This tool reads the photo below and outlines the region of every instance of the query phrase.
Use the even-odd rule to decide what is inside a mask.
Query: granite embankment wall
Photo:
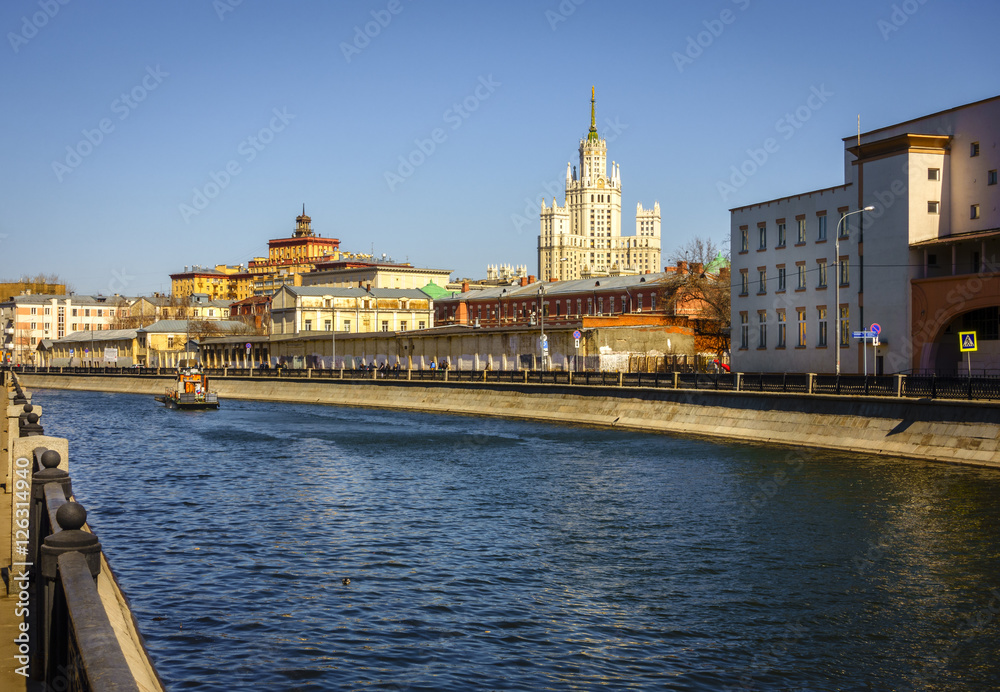
[[[258,378],[214,378],[211,385],[222,397],[266,401],[331,404],[502,417],[603,426],[762,443],[810,447],[1000,467],[1000,404],[943,400],[916,400],[863,397],[550,385],[528,385],[383,381],[319,381],[304,379],[275,380]],[[163,392],[171,378],[46,375],[22,375],[21,381],[30,388],[89,390],[153,395]]]

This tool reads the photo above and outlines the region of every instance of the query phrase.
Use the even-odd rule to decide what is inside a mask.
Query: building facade
[[[446,287],[452,270],[420,268],[407,263],[381,262],[356,259],[342,259],[336,261],[320,262],[316,264],[315,270],[301,276],[301,286],[358,287],[404,289],[421,289],[429,284]]]
[[[373,332],[403,332],[433,327],[432,299],[418,289],[352,288],[318,286],[298,287],[284,286],[273,295],[271,305],[271,335],[298,334],[304,332],[341,332],[350,333]]]
[[[612,160],[609,173],[607,161],[607,142],[599,136],[596,127],[594,93],[592,89],[590,130],[579,146],[579,170],[567,162],[564,206],[559,207],[555,198],[551,207],[542,202],[538,251],[539,275],[542,279],[569,280],[587,277],[658,272],[661,259],[660,247],[661,225],[659,204],[655,202],[652,209],[643,209],[641,203],[637,205],[635,235],[623,235],[621,223],[621,175],[619,166]]]
[[[110,329],[119,309],[114,299],[103,296],[27,294],[13,297],[0,304],[0,316],[11,321],[13,331],[9,356],[12,362],[26,364],[37,364],[36,347],[41,340],[56,340],[78,331],[86,332]]]
[[[732,325],[733,368],[745,371],[837,372],[838,351],[841,373],[966,372],[968,356],[959,350],[959,332],[975,331],[979,349],[970,355],[972,372],[1000,372],[1000,211],[997,177],[1000,155],[993,144],[1000,134],[1000,96],[844,138],[844,184],[731,209],[733,261]],[[880,330],[878,347],[851,335],[869,329],[875,323]]]

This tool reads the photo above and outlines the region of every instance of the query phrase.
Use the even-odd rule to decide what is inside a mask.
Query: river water
[[[525,422],[322,406],[226,401],[218,412],[167,411],[147,396],[39,390],[46,433],[70,438],[72,483],[131,603],[159,672],[170,690],[410,690],[991,690],[1000,688],[1000,472],[901,460]]]

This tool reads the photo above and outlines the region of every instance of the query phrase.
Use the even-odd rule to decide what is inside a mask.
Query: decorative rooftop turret
[[[302,214],[296,217],[296,228],[294,233],[294,237],[313,237],[313,232],[310,226],[311,218],[305,214],[304,202],[303,205]]]

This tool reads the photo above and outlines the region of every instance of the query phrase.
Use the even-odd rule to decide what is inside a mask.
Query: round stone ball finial
[[[34,425],[38,423],[39,418],[38,414],[34,413],[27,413],[26,420],[29,424]]]
[[[24,404],[23,409],[24,413],[31,413],[33,410],[33,406],[30,404]]]
[[[42,454],[40,460],[43,467],[46,468],[57,468],[61,460],[61,456],[57,451],[49,449]]]
[[[81,504],[74,502],[67,502],[58,509],[56,515],[57,524],[64,530],[79,530],[85,524],[87,513],[85,509]]]

